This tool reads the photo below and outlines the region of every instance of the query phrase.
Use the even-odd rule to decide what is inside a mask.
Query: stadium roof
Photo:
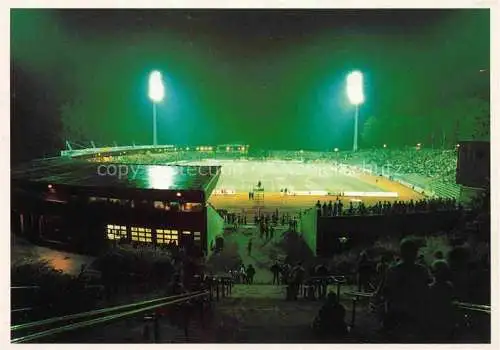
[[[220,172],[220,166],[194,166],[160,165],[121,164],[113,163],[96,163],[83,160],[59,158],[40,160],[24,164],[11,170],[11,179],[15,182],[23,182],[97,188],[101,187],[118,189],[155,190],[186,191],[203,191],[209,195],[215,186]]]

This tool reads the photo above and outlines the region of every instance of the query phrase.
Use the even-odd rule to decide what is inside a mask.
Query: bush
[[[114,294],[121,288],[128,289],[132,287],[140,287],[144,291],[167,285],[169,283],[174,272],[174,267],[172,254],[163,250],[141,249],[135,249],[126,245],[117,247],[98,257],[92,267],[101,272],[102,276],[102,282],[106,287],[108,292],[112,289]]]
[[[227,243],[222,251],[212,254],[209,259],[207,263],[207,268],[208,272],[213,273],[218,273],[227,272],[230,270],[234,270],[239,269],[242,263],[242,259],[238,251],[238,246],[236,242],[231,243]]]
[[[86,290],[81,282],[77,277],[68,275],[51,267],[48,261],[32,261],[28,259],[14,263],[11,267],[11,286],[38,286],[38,289],[18,289],[12,290],[11,297],[11,305],[12,309],[31,307],[34,310],[23,316],[17,313],[13,314],[13,322],[20,321],[24,321],[78,312],[90,309],[94,306],[96,301],[90,290]]]

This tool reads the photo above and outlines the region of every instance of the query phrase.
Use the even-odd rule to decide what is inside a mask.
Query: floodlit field
[[[256,161],[234,160],[213,160],[208,159],[194,162],[182,162],[178,164],[197,165],[222,165],[222,172],[216,190],[221,190],[239,192],[247,192],[252,190],[260,180],[265,192],[278,192],[285,188],[290,192],[322,191],[332,193],[353,191],[368,192],[388,192],[374,184],[363,180],[361,176],[347,167],[324,163],[305,163],[290,161]]]

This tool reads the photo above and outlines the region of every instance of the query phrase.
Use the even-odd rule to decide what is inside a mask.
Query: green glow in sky
[[[450,10],[431,20],[413,20],[413,26],[400,27],[405,21],[390,13],[375,13],[367,20],[351,13],[345,20],[319,13],[289,19],[295,14],[264,14],[256,21],[256,14],[227,14],[223,19],[211,20],[210,14],[191,11],[190,16],[178,11],[166,19],[150,17],[151,11],[138,18],[121,14],[111,21],[102,13],[100,22],[88,22],[97,15],[66,14],[47,10],[12,10],[11,51],[14,73],[23,82],[16,86],[17,122],[26,124],[33,119],[44,120],[37,129],[39,133],[53,134],[60,140],[94,140],[99,143],[151,143],[151,103],[147,92],[149,73],[156,69],[162,72],[167,96],[158,107],[158,139],[163,144],[219,144],[239,141],[258,147],[307,149],[348,148],[352,143],[352,106],[346,97],[345,84],[347,74],[355,68],[363,72],[365,101],[360,110],[361,146],[386,143],[391,145],[414,144],[416,139],[429,139],[431,134],[454,133],[458,123],[451,111],[461,110],[462,100],[469,108],[489,110],[489,73],[480,73],[480,69],[489,69],[489,12],[485,10]],[[43,100],[44,107],[27,107]],[[45,105],[52,106],[50,112],[44,112]]]

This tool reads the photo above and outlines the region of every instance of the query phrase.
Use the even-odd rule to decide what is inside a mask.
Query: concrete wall
[[[314,255],[316,255],[317,249],[317,222],[318,224],[317,216],[317,212],[315,208],[311,208],[304,213],[301,217],[299,232],[301,233],[304,240],[312,251]]]
[[[215,238],[218,236],[223,234],[224,228],[224,220],[214,208],[209,204],[207,204],[207,258],[212,254],[212,250],[210,249],[212,242],[215,247]]]
[[[360,216],[326,217],[319,217],[317,231],[317,254],[323,256],[328,256],[333,254],[340,249],[341,244],[339,244],[341,237],[345,237],[355,245],[361,243],[368,244],[375,241],[378,237],[385,236],[401,237],[405,235],[423,235],[440,231],[447,231],[454,227],[460,220],[461,214],[455,210],[450,212],[416,213],[385,216],[386,215]]]

